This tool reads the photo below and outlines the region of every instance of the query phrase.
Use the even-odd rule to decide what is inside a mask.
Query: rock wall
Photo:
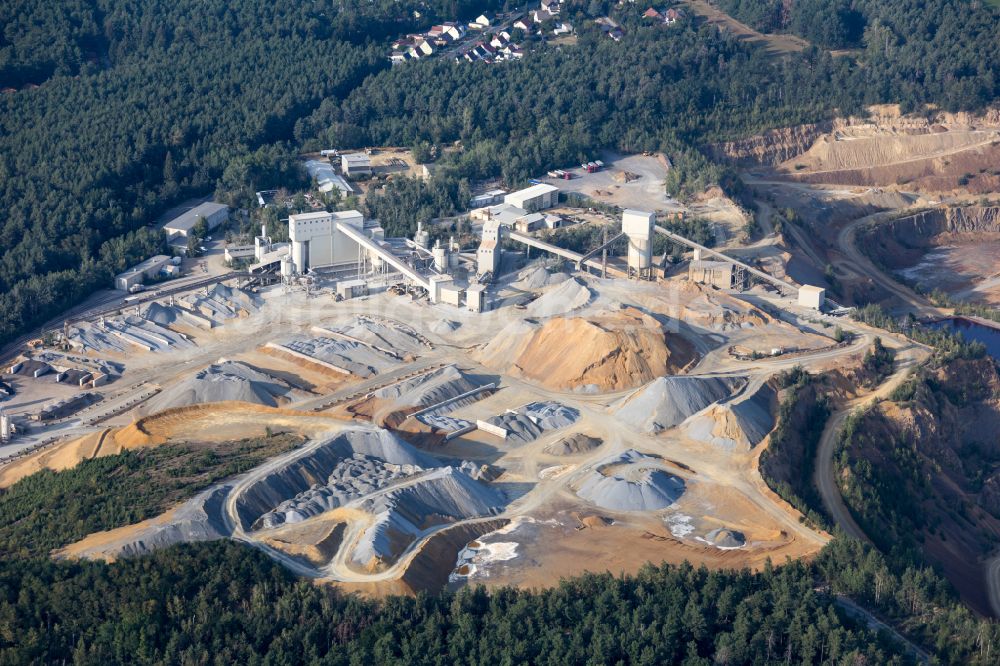
[[[793,158],[808,150],[819,137],[833,130],[833,123],[808,124],[771,130],[762,134],[734,141],[726,142],[709,146],[709,152],[715,160],[729,161],[738,165],[746,166],[763,165],[774,166]]]
[[[944,237],[954,234],[1000,234],[1000,207],[966,206],[950,208],[936,208],[862,229],[858,234],[857,244],[878,263],[891,269],[904,267],[916,262],[926,249],[942,241]]]

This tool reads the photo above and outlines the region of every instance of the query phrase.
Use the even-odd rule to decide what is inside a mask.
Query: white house
[[[469,23],[469,28],[475,30],[484,30],[488,28],[493,24],[490,18],[484,14],[480,14],[476,19]]]

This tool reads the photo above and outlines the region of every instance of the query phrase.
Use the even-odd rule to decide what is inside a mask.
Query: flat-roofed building
[[[349,153],[341,156],[341,168],[342,172],[345,176],[352,177],[363,175],[370,176],[372,173],[371,159],[366,153]]]
[[[150,258],[122,273],[116,276],[115,281],[115,288],[119,290],[126,291],[130,290],[133,286],[144,284],[145,280],[157,277],[170,263],[171,258],[165,255],[157,255]]]
[[[798,305],[817,310],[821,309],[825,301],[825,289],[820,287],[809,285],[802,285],[798,290]]]
[[[534,212],[554,206],[558,201],[558,188],[554,185],[542,183],[528,188],[507,194],[504,198],[504,203],[513,206],[523,209],[528,212]]]
[[[185,212],[163,225],[164,230],[168,239],[179,238],[186,238],[190,235],[200,219],[204,219],[209,230],[214,229],[228,217],[229,209],[227,205],[215,202],[205,202]]]

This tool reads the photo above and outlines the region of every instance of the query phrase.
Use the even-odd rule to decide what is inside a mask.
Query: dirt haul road
[[[855,243],[856,232],[862,227],[876,224],[899,216],[899,212],[891,211],[870,215],[850,222],[839,232],[837,241],[839,249],[849,260],[848,268],[856,274],[869,277],[887,291],[896,296],[911,308],[918,317],[936,318],[949,315],[949,311],[934,306],[925,298],[917,294],[886,274],[858,249]]]
[[[924,361],[930,354],[929,349],[915,343],[903,344],[891,338],[884,338],[886,346],[895,349],[897,353],[895,372],[873,392],[849,402],[829,418],[820,439],[817,449],[814,467],[814,482],[819,491],[825,509],[837,525],[852,537],[872,543],[855,521],[844,503],[837,484],[833,460],[842,427],[848,416],[855,411],[862,409],[878,400],[886,397],[910,375],[912,369]]]

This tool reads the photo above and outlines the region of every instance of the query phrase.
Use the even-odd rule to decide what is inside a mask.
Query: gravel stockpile
[[[615,415],[624,422],[638,427],[641,431],[654,434],[681,424],[684,420],[715,402],[727,398],[746,381],[742,378],[714,377],[675,377],[659,377],[619,403],[614,410]]]
[[[175,322],[178,316],[177,310],[170,306],[165,306],[157,302],[151,303],[143,314],[144,318],[162,326],[166,326]]]
[[[358,377],[369,378],[399,365],[399,359],[361,342],[338,338],[298,336],[281,344],[282,346],[304,355],[333,365],[349,372]]]
[[[686,487],[683,480],[663,470],[653,467],[659,460],[644,455],[634,450],[613,456],[594,468],[579,484],[576,490],[578,496],[602,508],[619,511],[657,511],[672,505],[683,493]]]
[[[414,353],[426,351],[428,344],[415,330],[403,324],[389,320],[375,319],[364,315],[360,315],[342,324],[329,329],[385,350],[390,350],[398,354]]]
[[[389,477],[439,467],[441,463],[404,442],[388,431],[382,430],[355,429],[342,432],[330,439],[304,448],[297,455],[255,482],[239,497],[236,508],[245,529],[253,525],[264,526],[264,516],[269,526],[283,523],[287,512],[294,511],[302,515],[313,515],[318,511],[310,505],[335,506],[329,498],[352,483],[349,478],[352,472],[368,476],[357,481],[357,488],[388,483]],[[328,492],[319,492],[328,485],[332,489]]]
[[[578,410],[553,401],[529,403],[515,410],[506,412],[489,419],[488,423],[507,430],[505,441],[516,444],[523,444],[533,441],[546,432],[571,426],[579,417]]]
[[[546,317],[564,314],[573,310],[581,308],[589,302],[592,296],[590,290],[583,284],[575,279],[568,279],[547,292],[527,306],[528,315],[539,317]]]
[[[395,401],[400,407],[428,407],[454,398],[476,388],[478,385],[452,364],[439,369],[375,391],[374,396],[379,399]],[[449,411],[472,403],[483,397],[478,394],[447,404],[445,411]]]
[[[274,407],[308,395],[283,381],[240,362],[224,361],[201,370],[149,400],[147,410],[152,413],[175,407],[226,401],[237,401]]]
[[[687,436],[698,441],[702,441],[727,450],[737,450],[748,451],[762,440],[774,427],[774,411],[776,407],[776,397],[774,392],[768,385],[763,385],[751,394],[739,397],[728,403],[717,405],[690,419],[684,426],[684,431]]]
[[[447,466],[436,470],[411,485],[394,489],[363,502],[362,508],[375,516],[375,524],[364,532],[353,554],[353,562],[369,569],[394,561],[406,548],[428,528],[465,519],[499,514],[508,502],[500,491],[471,477],[466,469]]]
[[[358,497],[371,493],[394,482],[423,471],[421,467],[410,464],[394,464],[375,457],[355,452],[349,457],[339,462],[328,476],[325,484],[314,484],[307,490],[279,504],[274,510],[263,515],[253,525],[253,529],[265,529],[288,523],[294,523],[343,505]]]
[[[588,436],[581,433],[576,433],[544,447],[544,452],[551,455],[562,456],[567,456],[590,452],[601,446],[603,442],[601,439]]]
[[[549,271],[542,265],[534,265],[520,272],[518,276],[518,280],[511,284],[518,289],[533,290],[542,288],[546,286],[558,284],[571,278],[567,273],[559,272],[553,273]]]
[[[745,546],[746,540],[743,533],[725,528],[718,528],[709,532],[705,539],[717,547],[724,549],[733,549]]]

